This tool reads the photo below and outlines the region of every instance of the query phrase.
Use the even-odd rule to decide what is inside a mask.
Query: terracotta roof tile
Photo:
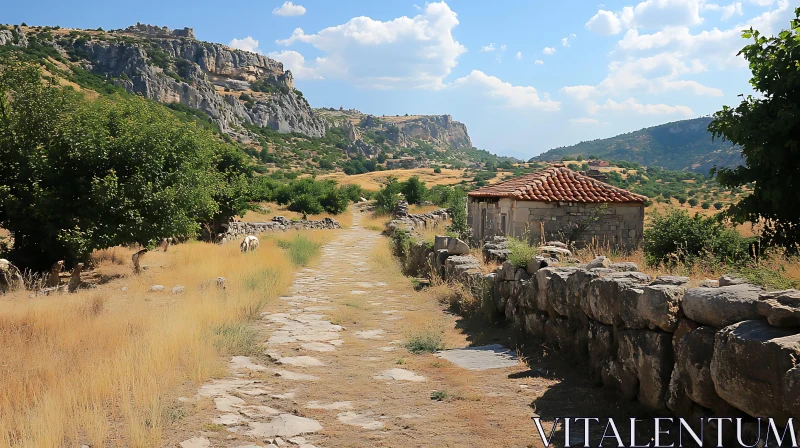
[[[483,187],[468,193],[470,197],[506,197],[524,200],[551,202],[608,203],[643,203],[648,199],[644,196],[633,193],[575,172],[563,166],[554,166],[543,170],[528,174],[496,184]]]

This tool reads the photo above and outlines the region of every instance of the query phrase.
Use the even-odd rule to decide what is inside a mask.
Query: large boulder
[[[579,269],[572,267],[561,267],[552,269],[550,279],[547,288],[547,295],[548,311],[553,312],[562,317],[566,317],[570,314],[567,300],[568,286],[569,278]],[[556,317],[555,315],[550,317]]]
[[[448,246],[449,237],[445,236],[436,235],[434,238],[434,250],[436,251],[441,250],[445,250],[449,247]]]
[[[463,281],[472,274],[480,273],[480,262],[472,256],[449,256],[445,262],[445,277],[447,280],[458,281]]]
[[[581,322],[584,327],[588,324],[587,312],[589,309],[589,303],[588,298],[590,285],[592,280],[601,276],[596,270],[590,270],[578,269],[568,278],[567,283],[566,309],[568,317]]]
[[[654,410],[666,409],[665,397],[669,388],[669,384],[674,362],[672,343],[672,335],[666,332],[645,330],[623,330],[617,332],[617,358],[624,371],[633,373],[638,380],[638,400],[647,407]]]
[[[634,288],[640,287],[651,280],[649,275],[637,272],[621,272],[606,275],[592,280],[589,287],[587,315],[591,318],[608,325],[618,324],[620,305],[624,291]]]
[[[800,291],[792,289],[788,290],[765,293],[760,295],[757,308],[760,315],[766,318],[771,325],[781,327],[796,327],[800,326]]]
[[[651,284],[651,286],[660,285],[671,285],[680,286],[688,284],[691,278],[684,276],[661,275],[654,280]]]
[[[699,323],[713,326],[717,328],[722,328],[741,321],[759,318],[758,306],[759,296],[764,290],[760,287],[748,284],[733,285],[716,288],[691,288],[685,292],[682,303],[683,310],[686,316]]]
[[[535,311],[528,311],[524,317],[524,329],[527,333],[542,338],[545,334],[546,323],[548,320],[548,314]]]
[[[470,253],[470,246],[465,242],[457,238],[449,238],[447,245],[447,250],[449,254],[454,255],[466,255]]]
[[[545,254],[552,258],[559,260],[572,256],[572,252],[565,248],[549,245],[551,246],[546,245],[544,246],[539,246],[536,250],[540,253]]]
[[[649,285],[642,288],[642,293],[634,303],[628,301],[621,306],[620,315],[625,324],[629,328],[642,328],[659,329],[669,332],[673,332],[677,329],[684,289],[683,287],[666,284],[654,285]],[[626,299],[631,297],[627,294]]]
[[[712,327],[703,326],[687,334],[680,340],[675,348],[675,365],[670,384],[667,405],[672,411],[682,416],[690,415],[691,405],[682,401],[684,397],[689,398],[692,402],[713,410],[718,415],[730,416],[732,407],[717,394],[711,372],[711,363],[714,347],[716,330]]]
[[[753,417],[771,417],[781,420],[800,415],[800,400],[798,400],[797,367],[800,363],[800,335],[797,330],[775,327],[762,320],[749,320],[726,327],[716,334],[713,354],[711,362],[711,373],[717,394],[728,403]]]

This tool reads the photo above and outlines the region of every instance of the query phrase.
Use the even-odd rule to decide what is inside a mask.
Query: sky
[[[115,8],[103,0],[38,0],[34,2],[9,2],[0,9],[0,22],[83,28],[119,29],[138,22],[174,28],[192,27],[198,39],[262,53],[281,62],[294,73],[295,83],[313,107],[354,108],[373,115],[447,114],[466,124],[474,145],[498,154],[527,159],[552,148],[634,131],[644,127],[712,114],[724,105],[738,105],[740,94],[752,94],[747,63],[735,54],[748,42],[741,37],[741,31],[752,26],[770,36],[788,27],[800,0],[747,0],[716,3],[711,0],[579,1],[504,0],[500,1],[453,0],[427,3],[399,0],[292,0],[239,0],[231,4],[201,0],[189,3],[166,0],[139,0],[135,7]]]

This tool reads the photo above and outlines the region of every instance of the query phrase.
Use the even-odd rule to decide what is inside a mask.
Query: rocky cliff
[[[452,119],[451,115],[379,116],[369,115],[353,109],[348,110],[324,108],[314,111],[326,121],[329,127],[338,128],[344,131],[351,144],[346,148],[350,152],[357,152],[368,157],[380,152],[384,144],[402,148],[430,148],[441,151],[450,149],[457,150],[473,148],[465,125]]]
[[[100,31],[18,27],[0,31],[0,45],[28,46],[32,36],[37,45],[50,45],[73,64],[103,77],[128,91],[164,103],[177,103],[206,112],[224,133],[236,136],[248,136],[244,125],[266,127],[283,132],[298,132],[313,137],[325,135],[325,122],[317,117],[299,91],[295,90],[291,72],[284,69],[281,63],[259,54],[233,49],[223,45],[196,40],[192,29],[175,30],[147,25],[139,24],[122,30]]]

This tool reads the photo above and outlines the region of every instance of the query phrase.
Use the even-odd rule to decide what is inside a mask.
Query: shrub
[[[713,205],[716,210],[721,210],[723,208],[723,204],[720,202],[714,202],[714,204]]]
[[[401,183],[401,192],[405,197],[409,204],[421,204],[426,199],[428,192],[424,182],[420,181],[418,176],[413,176]]]
[[[442,169],[439,167],[435,167],[437,168],[434,168],[433,172],[437,174],[438,174],[442,173]]]
[[[710,207],[710,203],[705,201],[701,204],[701,208],[705,210],[709,209]]]
[[[693,207],[697,206],[699,200],[693,197],[688,199],[688,202],[691,207]]]
[[[697,214],[693,217],[689,216],[688,212],[680,210],[672,210],[666,215],[656,214],[650,226],[644,231],[644,251],[647,263],[651,265],[685,263],[690,264],[696,261],[701,257],[711,257],[721,261],[730,262],[738,262],[748,258],[748,242],[734,230],[726,227],[720,222],[713,218],[707,218]]]
[[[510,252],[508,258],[508,259],[514,266],[523,268],[527,267],[528,262],[536,256],[537,252],[535,248],[531,246],[526,242],[513,237],[508,237],[508,247]]]
[[[401,193],[402,185],[395,177],[390,176],[380,190],[375,194],[376,206],[376,214],[381,215],[391,214],[395,208],[400,199],[399,194]]]
[[[463,189],[455,187],[448,191],[446,201],[448,212],[451,218],[451,223],[447,230],[460,238],[465,240],[469,239],[471,233],[467,221],[467,194]]]

